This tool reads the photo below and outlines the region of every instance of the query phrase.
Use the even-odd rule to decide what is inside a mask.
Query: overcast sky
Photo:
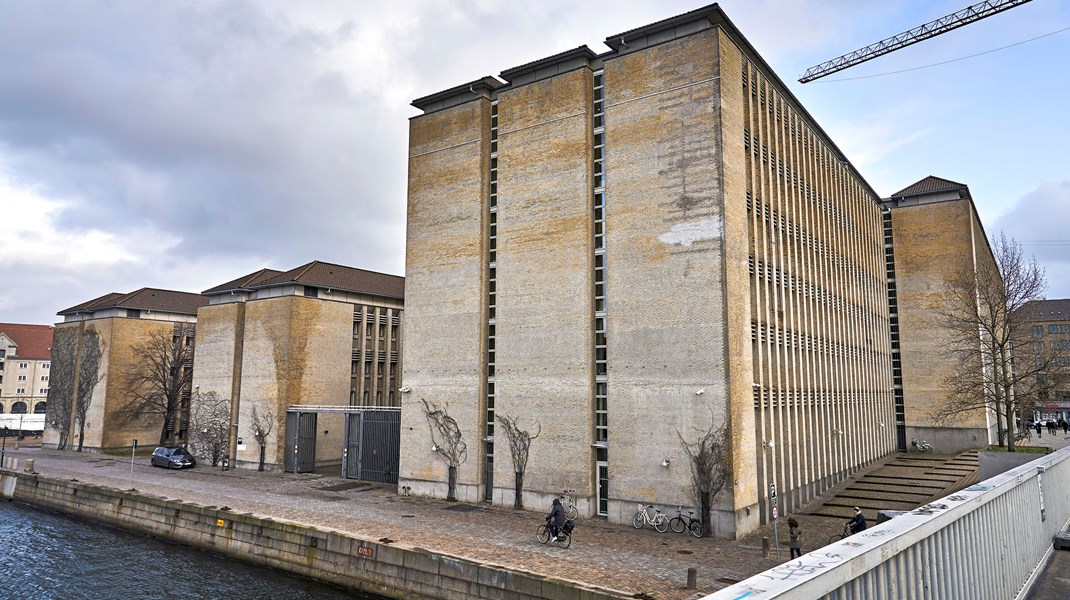
[[[701,7],[705,2],[618,0],[610,4],[569,1],[428,0],[178,1],[0,1],[0,322],[56,323],[56,312],[111,291],[128,292],[147,286],[198,292],[263,267],[288,269],[315,259],[404,275],[407,130],[410,100],[585,44],[601,54],[606,37]],[[1070,27],[1070,0],[1039,0],[830,77],[836,81],[796,84],[805,68],[962,8],[976,0],[724,0],[724,10],[882,197],[931,174],[969,185],[990,239],[1003,231],[1023,244],[1048,272],[1049,298],[1070,298],[1070,112],[1070,31],[1055,32]]]

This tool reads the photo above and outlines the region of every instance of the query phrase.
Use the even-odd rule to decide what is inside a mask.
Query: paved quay
[[[699,598],[778,564],[762,557],[760,538],[754,537],[741,541],[693,537],[609,523],[596,519],[579,519],[572,546],[567,549],[537,543],[534,533],[542,521],[543,509],[518,511],[507,508],[465,504],[398,495],[396,488],[316,473],[300,474],[231,470],[226,472],[204,465],[180,472],[150,467],[148,457],[136,457],[131,471],[130,457],[25,448],[7,451],[7,456],[35,460],[35,470],[43,476],[139,491],[148,494],[328,528],[376,541],[387,537],[393,543],[619,591],[626,596],[667,600]],[[697,590],[685,590],[687,568],[697,568]]]

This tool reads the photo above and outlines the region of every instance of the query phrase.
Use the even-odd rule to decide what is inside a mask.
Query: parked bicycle
[[[650,524],[656,531],[664,533],[668,528],[668,519],[664,513],[652,505],[645,506],[639,503],[636,513],[633,518],[633,526],[637,529],[642,529],[645,525]],[[651,517],[649,511],[654,510],[654,514]]]
[[[669,520],[669,526],[674,532],[679,533],[687,531],[695,537],[702,537],[703,527],[701,520],[694,518],[692,510],[687,511],[687,516],[683,515],[682,506],[678,507],[677,515]]]
[[[931,453],[933,449],[932,445],[925,441],[913,438],[911,442],[911,451],[914,452],[927,453]]]
[[[574,498],[571,494],[575,494],[575,490],[566,489],[560,497],[563,507],[566,519],[576,519],[579,515],[578,510],[574,502]]]
[[[562,548],[566,549],[571,545],[572,537],[572,533],[574,529],[574,519],[567,519],[564,525],[559,528],[558,534],[554,541]],[[545,523],[538,527],[536,536],[539,543],[547,544],[551,539],[551,534],[548,525]]]

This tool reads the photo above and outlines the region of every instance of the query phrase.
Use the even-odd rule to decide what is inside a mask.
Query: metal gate
[[[317,417],[315,413],[287,412],[286,450],[284,466],[285,472],[312,472],[315,467],[316,445],[316,429]]]
[[[363,410],[347,414],[345,449],[343,460],[344,477],[371,481],[396,484],[398,480],[400,439],[400,409]]]

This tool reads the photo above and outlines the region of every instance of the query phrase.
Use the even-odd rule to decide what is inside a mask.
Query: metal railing
[[[1070,448],[1064,448],[850,537],[783,564],[703,598],[703,600],[845,599],[922,599],[1007,600],[1023,597],[1053,552],[1053,537],[1070,522]]]

